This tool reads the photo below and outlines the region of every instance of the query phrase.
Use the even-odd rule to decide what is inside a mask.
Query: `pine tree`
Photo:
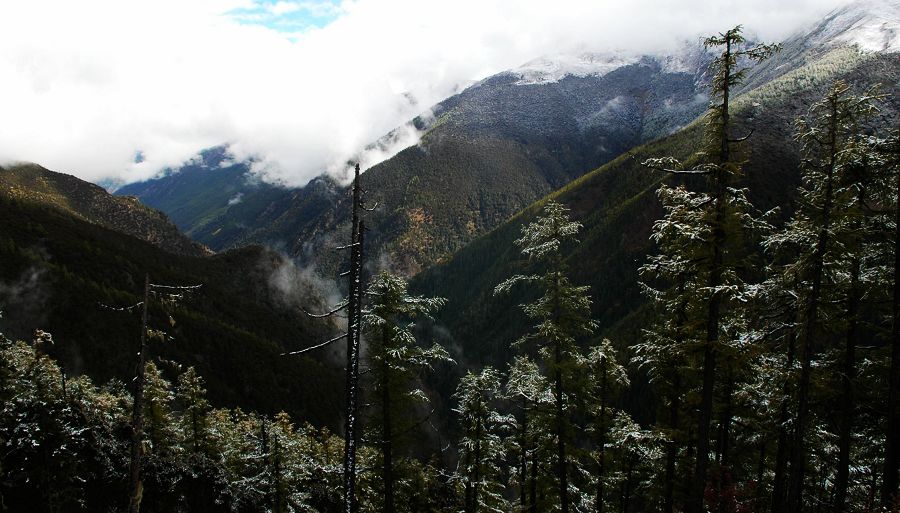
[[[891,289],[892,307],[891,316],[889,386],[886,408],[887,412],[884,475],[880,496],[882,508],[896,507],[900,501],[900,489],[897,484],[900,480],[900,130],[895,130],[887,139],[878,145],[878,151],[887,180],[885,182],[888,187],[886,204],[892,205],[893,217],[888,222],[893,221],[893,245],[887,253],[892,253],[891,278]]]
[[[832,320],[850,315],[852,325],[848,330],[849,355],[845,355],[846,380],[853,379],[854,322],[859,290],[859,269],[858,242],[853,241],[858,230],[853,224],[853,202],[860,196],[853,190],[859,183],[847,176],[852,163],[864,149],[861,140],[860,121],[874,110],[872,94],[857,97],[850,94],[847,84],[837,82],[823,100],[812,107],[808,119],[799,119],[797,125],[797,138],[802,146],[801,170],[803,183],[799,191],[799,208],[784,230],[768,238],[764,245],[771,251],[786,252],[792,256],[782,267],[783,283],[795,283],[794,293],[797,298],[796,347],[800,370],[797,386],[797,403],[790,443],[790,467],[786,505],[775,504],[776,510],[801,511],[804,505],[803,499],[805,475],[808,464],[807,436],[811,423],[810,400],[813,360],[823,340],[834,339],[841,327]],[[838,486],[838,499],[841,503],[845,499],[849,448],[844,447]],[[851,276],[849,301],[840,282],[842,276]],[[844,410],[842,422],[849,422],[853,412]],[[850,257],[851,269],[847,269],[846,255]],[[836,306],[840,301],[848,305],[843,308]],[[848,396],[848,407],[852,408],[852,401]]]
[[[519,511],[534,513],[539,512],[538,500],[539,460],[543,451],[542,442],[546,434],[545,426],[552,426],[548,421],[548,410],[553,401],[552,390],[536,364],[526,356],[521,355],[515,357],[510,367],[503,397],[519,410],[516,422],[518,429],[511,447],[516,461],[517,472],[513,473],[512,485],[519,487]]]
[[[396,438],[414,426],[403,426],[400,420],[408,417],[409,399],[428,400],[423,391],[413,385],[418,372],[440,361],[452,361],[445,349],[436,344],[428,348],[419,346],[412,331],[414,320],[428,318],[446,302],[443,298],[429,298],[408,295],[406,280],[383,272],[373,279],[366,293],[371,303],[369,308],[363,312],[363,329],[369,337],[369,356],[374,376],[374,399],[380,419],[379,428],[376,435],[382,455],[381,480],[383,484],[383,500],[382,511],[389,513],[396,511],[395,470],[394,454]]]
[[[702,341],[702,305],[695,291],[701,286],[697,279],[701,276],[708,234],[704,229],[704,213],[702,205],[709,200],[708,196],[690,192],[683,186],[671,187],[664,185],[656,192],[667,215],[655,223],[651,237],[660,253],[651,256],[638,271],[643,279],[640,284],[645,296],[650,300],[655,312],[653,323],[643,331],[643,340],[635,345],[632,361],[648,374],[650,381],[667,400],[666,419],[666,456],[662,511],[669,513],[675,511],[677,467],[679,445],[683,445],[680,415],[688,386],[685,371],[691,355]]]
[[[617,470],[615,477],[618,482],[618,512],[623,513],[629,513],[633,501],[633,497],[646,490],[647,476],[654,467],[654,462],[660,457],[659,440],[651,431],[643,429],[626,413],[622,411],[618,411],[612,420],[609,436],[610,454],[613,465]]]
[[[593,455],[596,471],[592,476],[596,491],[593,502],[594,510],[598,513],[605,511],[604,506],[608,499],[607,474],[609,467],[607,448],[611,441],[610,433],[612,426],[612,420],[617,413],[611,404],[616,390],[628,386],[630,382],[625,369],[617,361],[615,351],[609,339],[603,339],[599,344],[591,348],[584,360],[584,366],[588,371],[589,386],[586,398],[590,404],[588,413],[590,420],[589,430],[596,440],[596,448]]]
[[[182,408],[181,417],[181,436],[190,453],[199,454],[207,453],[209,449],[209,432],[210,428],[208,416],[211,408],[207,399],[203,379],[197,373],[194,367],[189,367],[184,373],[179,376],[176,398]]]
[[[544,207],[542,216],[522,229],[524,234],[516,242],[526,257],[544,267],[543,274],[513,276],[496,287],[495,294],[505,293],[518,284],[529,283],[536,285],[543,295],[534,302],[522,305],[527,316],[537,322],[534,332],[521,338],[519,344],[537,340],[540,355],[552,379],[554,400],[554,432],[556,448],[556,474],[560,511],[568,513],[570,505],[568,450],[572,429],[567,396],[576,394],[572,386],[576,379],[580,351],[576,342],[578,338],[590,335],[597,325],[590,317],[589,287],[572,285],[567,276],[563,258],[563,245],[573,239],[582,226],[578,223],[571,221],[564,206],[551,200]]]
[[[454,411],[458,413],[461,423],[464,427],[464,434],[459,444],[460,460],[457,479],[464,487],[465,513],[475,513],[479,511],[506,512],[507,505],[503,495],[504,487],[502,483],[502,464],[506,450],[504,436],[508,430],[514,432],[516,428],[513,417],[501,414],[494,409],[501,388],[501,374],[492,367],[486,367],[479,373],[468,372],[461,380],[454,395],[459,405]]]
[[[702,213],[701,223],[692,229],[699,231],[706,248],[698,279],[704,286],[695,292],[703,294],[705,334],[702,359],[702,384],[696,436],[696,459],[692,480],[686,502],[686,510],[690,513],[700,513],[703,508],[703,499],[709,475],[710,431],[713,412],[713,398],[717,380],[717,356],[721,350],[723,321],[734,292],[740,289],[740,279],[736,269],[740,254],[733,245],[744,239],[744,230],[752,221],[748,214],[752,212],[744,190],[734,188],[733,184],[741,171],[741,162],[735,158],[734,146],[747,138],[733,138],[730,111],[730,100],[734,88],[741,83],[747,71],[739,66],[739,60],[761,61],[769,57],[779,47],[767,45],[743,47],[745,41],[739,26],[724,33],[707,38],[703,44],[708,48],[723,47],[723,52],[711,62],[713,102],[707,115],[706,130],[707,147],[701,156],[703,163],[691,170],[672,157],[651,159],[643,163],[648,167],[682,175],[705,175],[709,178],[708,193],[691,193],[691,200]]]

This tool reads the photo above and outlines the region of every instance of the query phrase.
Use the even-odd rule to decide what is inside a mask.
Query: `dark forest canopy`
[[[594,306],[617,292],[580,283],[586,271],[618,269],[596,263],[606,255],[581,253],[593,237],[577,214],[585,209],[562,194],[533,206],[528,218],[505,226],[513,271],[494,273],[491,301],[506,301],[522,314],[487,319],[499,332],[513,332],[517,341],[493,355],[496,365],[460,365],[453,371],[453,353],[435,342],[430,326],[443,308],[483,307],[486,302],[455,306],[438,297],[413,295],[406,280],[386,272],[369,276],[360,270],[349,331],[361,330],[367,347],[347,394],[360,392],[360,431],[344,441],[334,417],[342,394],[333,370],[307,359],[282,358],[289,348],[266,343],[265,333],[244,330],[255,303],[244,296],[226,311],[235,323],[224,322],[218,307],[173,307],[155,298],[140,341],[164,335],[159,322],[203,342],[189,355],[172,348],[161,354],[198,363],[184,368],[162,357],[143,362],[132,371],[129,351],[118,364],[129,381],[68,376],[62,366],[64,337],[38,330],[28,341],[0,340],[0,511],[120,511],[129,501],[139,511],[404,512],[422,511],[705,512],[900,511],[900,273],[900,131],[884,107],[894,100],[877,88],[832,81],[812,106],[795,116],[791,139],[778,142],[796,156],[790,210],[760,209],[758,179],[746,180],[747,169],[764,170],[752,148],[757,127],[734,104],[747,67],[771,57],[778,47],[746,43],[739,27],[705,40],[716,56],[711,66],[711,107],[701,122],[645,148],[641,161],[628,157],[656,217],[640,235],[650,251],[632,266],[641,304],[614,331]],[[248,395],[228,386],[229,376],[199,371],[208,358],[222,358],[221,340],[242,342],[240,358],[295,363],[308,388],[266,382],[264,392],[298,395],[304,406],[290,414],[216,407],[207,395],[207,379],[222,380],[221,397]],[[73,297],[83,287],[110,303],[135,298],[105,285],[96,272],[78,277],[65,262],[45,260],[8,236],[0,249],[21,270],[42,261]],[[7,229],[26,238],[48,230],[65,240],[62,224],[81,225],[20,202],[3,200],[2,207],[32,224]],[[168,278],[210,277],[214,294],[243,291],[215,278],[230,267],[172,258],[153,270]],[[329,327],[306,322],[298,327],[274,315],[268,333],[326,339]],[[101,258],[112,259],[105,246],[124,243],[110,232],[85,229]],[[330,414],[315,420],[333,431],[305,423],[320,403],[328,403]],[[352,245],[362,251],[364,228],[354,220]],[[355,501],[347,499],[346,469],[353,469]],[[354,443],[356,463],[348,467],[346,444]],[[440,419],[441,400],[451,405],[449,419]],[[458,376],[447,391],[433,381]],[[139,250],[124,248],[125,256],[146,260]],[[215,324],[214,336],[202,337],[204,323]],[[91,331],[90,316],[72,336]],[[128,471],[130,460],[140,474],[139,486]],[[139,338],[122,325],[121,340]],[[80,241],[66,239],[61,248],[75,248]],[[138,276],[136,263],[119,260]]]

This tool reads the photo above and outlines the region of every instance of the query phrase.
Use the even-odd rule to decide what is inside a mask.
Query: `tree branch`
[[[729,139],[728,142],[731,143],[737,143],[745,141],[750,138],[753,134],[754,132],[754,128],[751,128],[749,133],[745,136],[735,139]]]
[[[295,351],[281,353],[280,356],[284,356],[301,354],[312,350],[320,348],[346,337],[348,335],[345,333],[336,337],[317,345]]]
[[[342,310],[348,306],[348,303],[345,302],[335,307],[331,310],[325,313],[321,314],[314,314],[302,308],[301,309],[304,313],[310,317],[317,318],[322,318],[330,316]]]

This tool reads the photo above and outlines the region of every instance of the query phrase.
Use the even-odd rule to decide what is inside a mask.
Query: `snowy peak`
[[[560,54],[538,58],[510,71],[510,73],[519,76],[518,85],[543,84],[557,82],[567,76],[585,77],[590,76],[602,76],[621,67],[637,62],[640,58],[613,53],[583,53],[576,55]]]
[[[829,46],[856,45],[862,50],[876,52],[900,52],[900,0],[857,0],[831,12],[813,28],[809,35],[808,46]]]

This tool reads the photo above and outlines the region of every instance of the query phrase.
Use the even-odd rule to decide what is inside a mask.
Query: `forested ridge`
[[[16,200],[3,200],[3,208],[28,222],[6,225],[3,250],[19,272],[41,262],[73,290],[90,287],[105,309],[151,307],[157,322],[143,322],[137,380],[94,384],[88,377],[69,377],[52,356],[65,337],[37,329],[25,342],[0,338],[0,443],[0,511],[107,511],[197,511],[421,511],[704,512],[899,511],[900,447],[900,133],[885,88],[833,79],[809,108],[797,113],[784,154],[797,155],[794,179],[744,181],[746,169],[761,169],[751,148],[756,131],[753,96],[733,99],[748,67],[771,58],[779,46],[747,43],[738,27],[705,40],[712,51],[710,109],[697,124],[612,162],[634,173],[638,196],[602,197],[613,204],[603,223],[635,228],[652,215],[649,231],[618,234],[620,246],[640,236],[633,276],[639,295],[630,314],[614,326],[593,307],[620,292],[580,283],[579,277],[609,269],[602,254],[585,254],[583,247],[598,247],[577,215],[591,201],[580,188],[598,175],[574,183],[501,228],[500,237],[473,244],[507,244],[501,251],[520,255],[508,269],[490,271],[490,298],[522,313],[493,318],[482,297],[457,306],[432,293],[440,269],[425,274],[412,288],[399,275],[366,272],[351,256],[350,296],[332,309],[346,316],[348,350],[363,336],[367,346],[360,361],[348,356],[347,367],[363,365],[345,393],[361,393],[360,408],[344,414],[362,427],[343,440],[328,430],[304,424],[307,418],[212,407],[198,370],[161,359],[144,362],[143,344],[160,344],[186,321],[201,325],[216,308],[192,307],[187,292],[138,296],[112,289],[97,270],[89,282],[21,242],[51,231],[62,240],[67,224],[91,235],[100,255],[119,236],[82,226],[60,214]],[[454,352],[434,343],[433,325],[446,307],[465,312],[482,309],[473,326],[494,323],[493,332],[514,333],[515,342],[504,348],[485,330],[484,348],[454,368]],[[299,362],[336,385],[333,374],[307,360],[309,350],[334,327],[309,323],[300,328],[309,347],[266,348],[271,361]],[[216,276],[202,264],[173,261],[152,272],[180,282],[173,290],[193,290],[188,280]],[[354,185],[351,251],[362,259],[366,216]],[[785,182],[791,185],[789,210],[759,203]],[[435,399],[430,380],[459,375],[452,393]],[[441,400],[452,404],[451,425],[435,424]],[[298,327],[275,322],[268,333],[283,336]],[[129,262],[128,278],[137,289],[141,272]],[[263,336],[231,335],[265,348]],[[248,301],[229,311],[238,318],[254,306]],[[637,213],[634,206],[655,197],[654,208]],[[321,401],[337,398],[335,391],[321,388]],[[348,467],[348,446],[355,448],[357,461]],[[240,322],[217,333],[241,332]],[[198,266],[192,273],[177,272],[180,265]],[[119,335],[137,341],[138,332]]]

